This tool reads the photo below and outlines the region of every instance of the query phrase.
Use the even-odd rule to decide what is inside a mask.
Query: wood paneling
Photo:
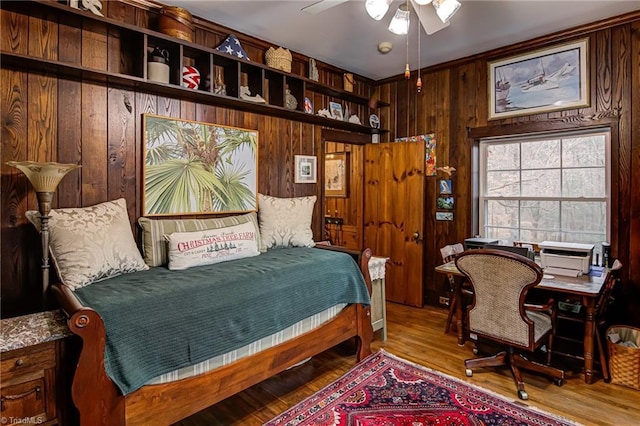
[[[630,92],[631,106],[631,117],[628,129],[629,135],[624,144],[629,150],[628,156],[619,160],[625,167],[625,171],[618,179],[627,183],[626,189],[629,202],[625,203],[620,209],[618,224],[619,235],[627,235],[629,243],[628,250],[628,275],[629,283],[626,287],[626,294],[627,308],[634,309],[636,324],[640,324],[640,309],[637,308],[637,304],[640,299],[640,181],[639,176],[640,172],[640,20],[633,23],[630,30],[630,42],[629,47],[631,67],[630,84]]]
[[[458,170],[452,177],[455,198],[454,223],[434,222],[436,180],[448,177],[441,174],[426,178],[427,197],[425,214],[426,250],[424,283],[427,303],[435,303],[438,295],[446,295],[446,287],[433,270],[441,260],[437,249],[446,244],[460,242],[474,232],[472,221],[475,209],[472,189],[474,144],[467,131],[474,137],[563,130],[601,125],[610,127],[612,135],[612,197],[611,240],[613,253],[625,266],[622,274],[625,308],[618,320],[640,324],[640,312],[637,308],[640,292],[640,193],[638,185],[640,165],[640,23],[640,12],[634,12],[611,20],[546,36],[423,70],[424,94],[420,95],[410,88],[415,87],[414,77],[408,82],[401,76],[386,80],[378,89],[384,98],[392,103],[390,110],[397,113],[395,130],[400,137],[415,128],[436,132],[438,165],[452,165]],[[487,107],[487,61],[519,54],[538,48],[585,37],[589,39],[590,106],[586,108],[489,121]],[[366,218],[371,217],[365,208]]]
[[[258,153],[258,192],[279,197],[318,195],[312,227],[316,239],[321,239],[323,230],[321,184],[294,184],[294,155],[322,155],[322,128],[316,125],[123,89],[95,82],[22,71],[2,67],[1,72],[2,158],[2,201],[0,209],[1,241],[2,317],[13,316],[41,309],[38,299],[40,284],[40,244],[38,234],[25,218],[25,210],[37,209],[36,197],[24,174],[4,163],[11,160],[57,161],[83,164],[82,168],[68,174],[61,183],[54,199],[54,207],[80,207],[122,197],[126,199],[131,224],[137,238],[136,222],[142,211],[143,114],[149,113],[257,130],[259,134]],[[141,66],[130,53],[135,51],[130,46],[140,41],[128,39],[125,31],[108,32],[104,24],[51,13],[30,16],[16,6],[0,11],[2,30],[0,41],[1,50],[54,59],[104,71],[136,70]],[[149,2],[103,2],[105,16],[147,28],[154,28],[157,13]],[[228,29],[199,20],[196,38],[208,46],[217,44],[229,33]],[[256,62],[261,62],[268,43],[242,35],[238,36]],[[343,71],[322,64],[320,75],[323,81],[335,81],[341,88]],[[370,81],[358,77],[357,93],[371,93]],[[299,69],[306,76],[304,66],[308,59],[296,54]],[[316,110],[325,105],[328,99],[321,96],[315,105]],[[348,239],[354,243],[362,237],[356,233]],[[354,222],[362,221],[355,215]]]

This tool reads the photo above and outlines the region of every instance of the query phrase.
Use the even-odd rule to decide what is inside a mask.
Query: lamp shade
[[[406,3],[400,5],[397,10],[388,28],[390,32],[400,35],[404,35],[408,33],[409,25],[409,21],[410,13]]]
[[[433,5],[440,20],[444,23],[448,22],[450,19],[461,6],[460,2],[457,0],[433,0]]]
[[[62,179],[67,173],[82,166],[75,164],[65,164],[54,162],[42,162],[24,161],[20,162],[10,161],[5,164],[19,169],[26,175],[36,192],[54,192]]]
[[[370,17],[375,20],[381,20],[387,12],[390,4],[393,0],[365,0],[365,8]]]

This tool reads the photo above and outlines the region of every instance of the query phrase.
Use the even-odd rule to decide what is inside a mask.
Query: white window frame
[[[483,138],[479,140],[478,185],[478,224],[481,237],[487,237],[487,201],[492,200],[542,201],[569,201],[573,200],[606,202],[606,240],[610,242],[611,230],[611,131],[608,127],[575,131],[563,131],[550,133],[527,135],[511,135],[507,137],[493,138]],[[529,142],[537,140],[544,141],[551,139],[563,139],[582,136],[587,135],[605,135],[605,197],[545,197],[507,196],[486,196],[486,150],[489,145]],[[519,219],[517,228],[508,228],[521,230]],[[561,165],[559,170],[564,170]],[[522,156],[519,160],[522,164]]]

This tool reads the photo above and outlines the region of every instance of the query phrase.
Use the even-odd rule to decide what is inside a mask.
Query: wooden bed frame
[[[370,344],[373,335],[370,308],[359,304],[350,304],[335,317],[321,326],[304,334],[258,353],[200,375],[165,384],[147,385],[123,397],[104,370],[105,334],[103,320],[95,310],[82,305],[69,288],[60,284],[53,284],[52,290],[68,318],[70,330],[82,339],[82,347],[72,384],[72,398],[80,414],[80,424],[84,426],[103,426],[166,424],[174,423],[277,374],[303,360],[326,350],[348,339],[356,338],[358,362],[371,353]],[[353,255],[363,273],[370,295],[372,290],[368,267],[371,250],[355,251],[333,246],[317,246],[318,248],[341,251]]]

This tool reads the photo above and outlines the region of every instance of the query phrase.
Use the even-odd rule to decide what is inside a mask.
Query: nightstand
[[[63,345],[63,338],[71,334],[61,313],[55,310],[0,320],[0,370],[1,380],[0,384],[1,402],[0,421],[4,424],[20,425],[24,424],[57,425],[62,424],[59,407],[64,406],[61,402],[66,396],[60,386]]]

